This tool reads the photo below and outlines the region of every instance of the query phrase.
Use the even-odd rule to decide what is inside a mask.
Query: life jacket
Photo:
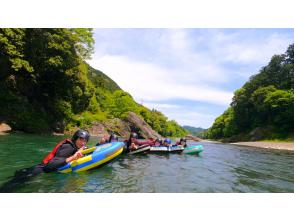
[[[72,145],[74,144],[71,139],[66,139],[62,141],[57,144],[53,149],[43,160],[43,164],[45,164],[45,165],[49,163],[49,162],[55,155],[60,146],[61,146],[66,143],[70,143]]]

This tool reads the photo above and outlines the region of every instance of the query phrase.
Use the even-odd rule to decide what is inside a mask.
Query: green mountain
[[[57,132],[71,131],[78,127],[89,128],[96,122],[106,122],[116,118],[124,120],[129,112],[133,112],[146,121],[155,131],[164,136],[183,136],[187,132],[173,120],[169,121],[162,113],[155,110],[151,110],[135,102],[131,95],[120,89],[118,85],[104,73],[93,68],[85,62],[93,52],[94,41],[92,29],[83,29],[79,28],[65,29],[61,28],[57,29],[43,29],[1,28],[0,33],[0,122],[5,122],[11,126],[13,130],[17,130],[40,133],[56,131]]]
[[[88,73],[88,77],[93,84],[97,87],[113,92],[121,89],[114,81],[105,74],[102,72],[93,68],[88,64],[87,63]]]
[[[197,136],[205,131],[207,130],[200,127],[197,127],[196,129],[196,127],[184,125],[183,128],[187,130],[193,135]]]
[[[271,139],[280,138],[282,139],[294,137],[294,44],[291,44],[285,53],[280,55],[274,55],[271,59],[268,65],[262,68],[259,73],[251,77],[249,81],[241,88],[236,91],[234,95],[233,100],[230,106],[222,115],[217,118],[212,126],[206,133],[206,138],[217,139],[221,139],[229,141],[244,140],[250,140]]]

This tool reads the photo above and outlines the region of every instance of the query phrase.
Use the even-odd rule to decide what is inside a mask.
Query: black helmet
[[[130,138],[133,138],[137,139],[138,137],[137,133],[133,132],[132,132],[130,136]]]
[[[186,138],[182,138],[181,137],[180,142],[186,142],[187,141]]]
[[[79,138],[83,138],[86,139],[87,143],[89,141],[90,135],[87,131],[83,130],[79,129],[81,130],[77,130],[74,134],[72,138],[73,141],[75,141]]]

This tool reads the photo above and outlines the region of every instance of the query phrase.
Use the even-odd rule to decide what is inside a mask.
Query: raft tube
[[[130,154],[134,154],[141,153],[149,151],[151,147],[148,145],[141,145],[143,146],[139,146],[137,149],[130,152],[128,153]]]
[[[187,154],[198,154],[202,152],[203,151],[203,147],[202,145],[199,145],[195,146],[189,146],[185,148],[183,152]]]
[[[181,153],[184,149],[184,147],[182,146],[172,146],[168,147],[164,146],[154,146],[150,147],[150,153],[155,152],[172,153],[170,152],[177,153]]]
[[[73,172],[79,172],[88,170],[96,167],[107,162],[116,157],[122,153],[124,147],[124,143],[122,142],[111,142],[113,143],[109,143],[90,148],[83,151],[82,152],[85,156],[83,157],[66,164],[66,165],[58,169],[58,172],[64,173]]]

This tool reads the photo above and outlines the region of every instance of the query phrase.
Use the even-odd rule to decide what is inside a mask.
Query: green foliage
[[[73,119],[67,126],[67,127],[71,127],[76,126],[83,128],[86,128],[92,125],[93,122],[102,122],[106,121],[107,117],[106,117],[105,113],[101,112],[98,113],[100,114],[94,114],[88,111],[84,111],[84,112],[80,114],[74,115],[72,119]]]
[[[33,112],[42,112],[42,117],[48,123],[42,123],[50,128],[54,129],[54,125],[59,122],[69,121],[74,114],[85,110],[88,106],[91,98],[95,91],[93,86],[87,77],[87,67],[82,60],[91,53],[93,46],[93,40],[89,39],[92,34],[91,30],[87,29],[82,30],[70,29],[0,29],[0,74],[1,78],[0,85],[0,93],[8,95],[8,97],[17,97],[19,101],[17,106],[10,102],[6,102],[0,112],[2,116],[8,123],[12,123],[16,129],[28,130],[30,121],[35,120],[33,113],[24,120],[19,120],[19,111],[22,105],[32,105]],[[5,95],[1,97],[0,102],[5,101]]]
[[[77,126],[86,128],[96,121],[105,121],[111,118],[117,118],[124,119],[130,111],[138,114],[152,127],[161,134],[165,136],[182,136],[187,132],[174,121],[170,121],[161,113],[155,110],[151,111],[143,106],[137,104],[129,94],[121,90],[117,84],[103,73],[90,67],[84,60],[90,58],[94,48],[94,42],[92,29],[73,28],[69,29],[56,28],[52,29],[40,28],[32,29],[0,29],[0,120],[5,121],[15,129],[30,132],[48,131],[52,130],[61,131],[65,129],[71,130]]]
[[[248,133],[256,128],[268,128],[275,137],[286,136],[294,131],[294,44],[291,44],[285,54],[273,56],[269,64],[261,69],[259,74],[255,75],[240,89],[236,91],[230,108],[219,117],[215,121],[213,125],[206,133],[206,137],[214,139],[219,139],[236,136],[242,133]]]
[[[120,89],[120,87],[110,78],[102,72],[93,68],[89,65],[87,63],[88,71],[88,77],[95,87],[100,89],[101,90],[113,92]]]
[[[166,116],[165,116],[160,112],[154,109],[151,110],[151,111],[143,106],[139,106],[139,109],[138,114],[156,131],[161,135],[167,137],[167,136],[172,137],[179,137],[187,135],[188,133],[185,129],[178,125],[176,121],[172,120],[170,122]]]
[[[116,90],[113,94],[113,104],[114,105],[110,106],[110,112],[112,116],[119,118],[125,118],[128,114],[128,112],[133,111],[131,112],[138,113],[138,109],[137,104],[130,95],[122,90]]]

